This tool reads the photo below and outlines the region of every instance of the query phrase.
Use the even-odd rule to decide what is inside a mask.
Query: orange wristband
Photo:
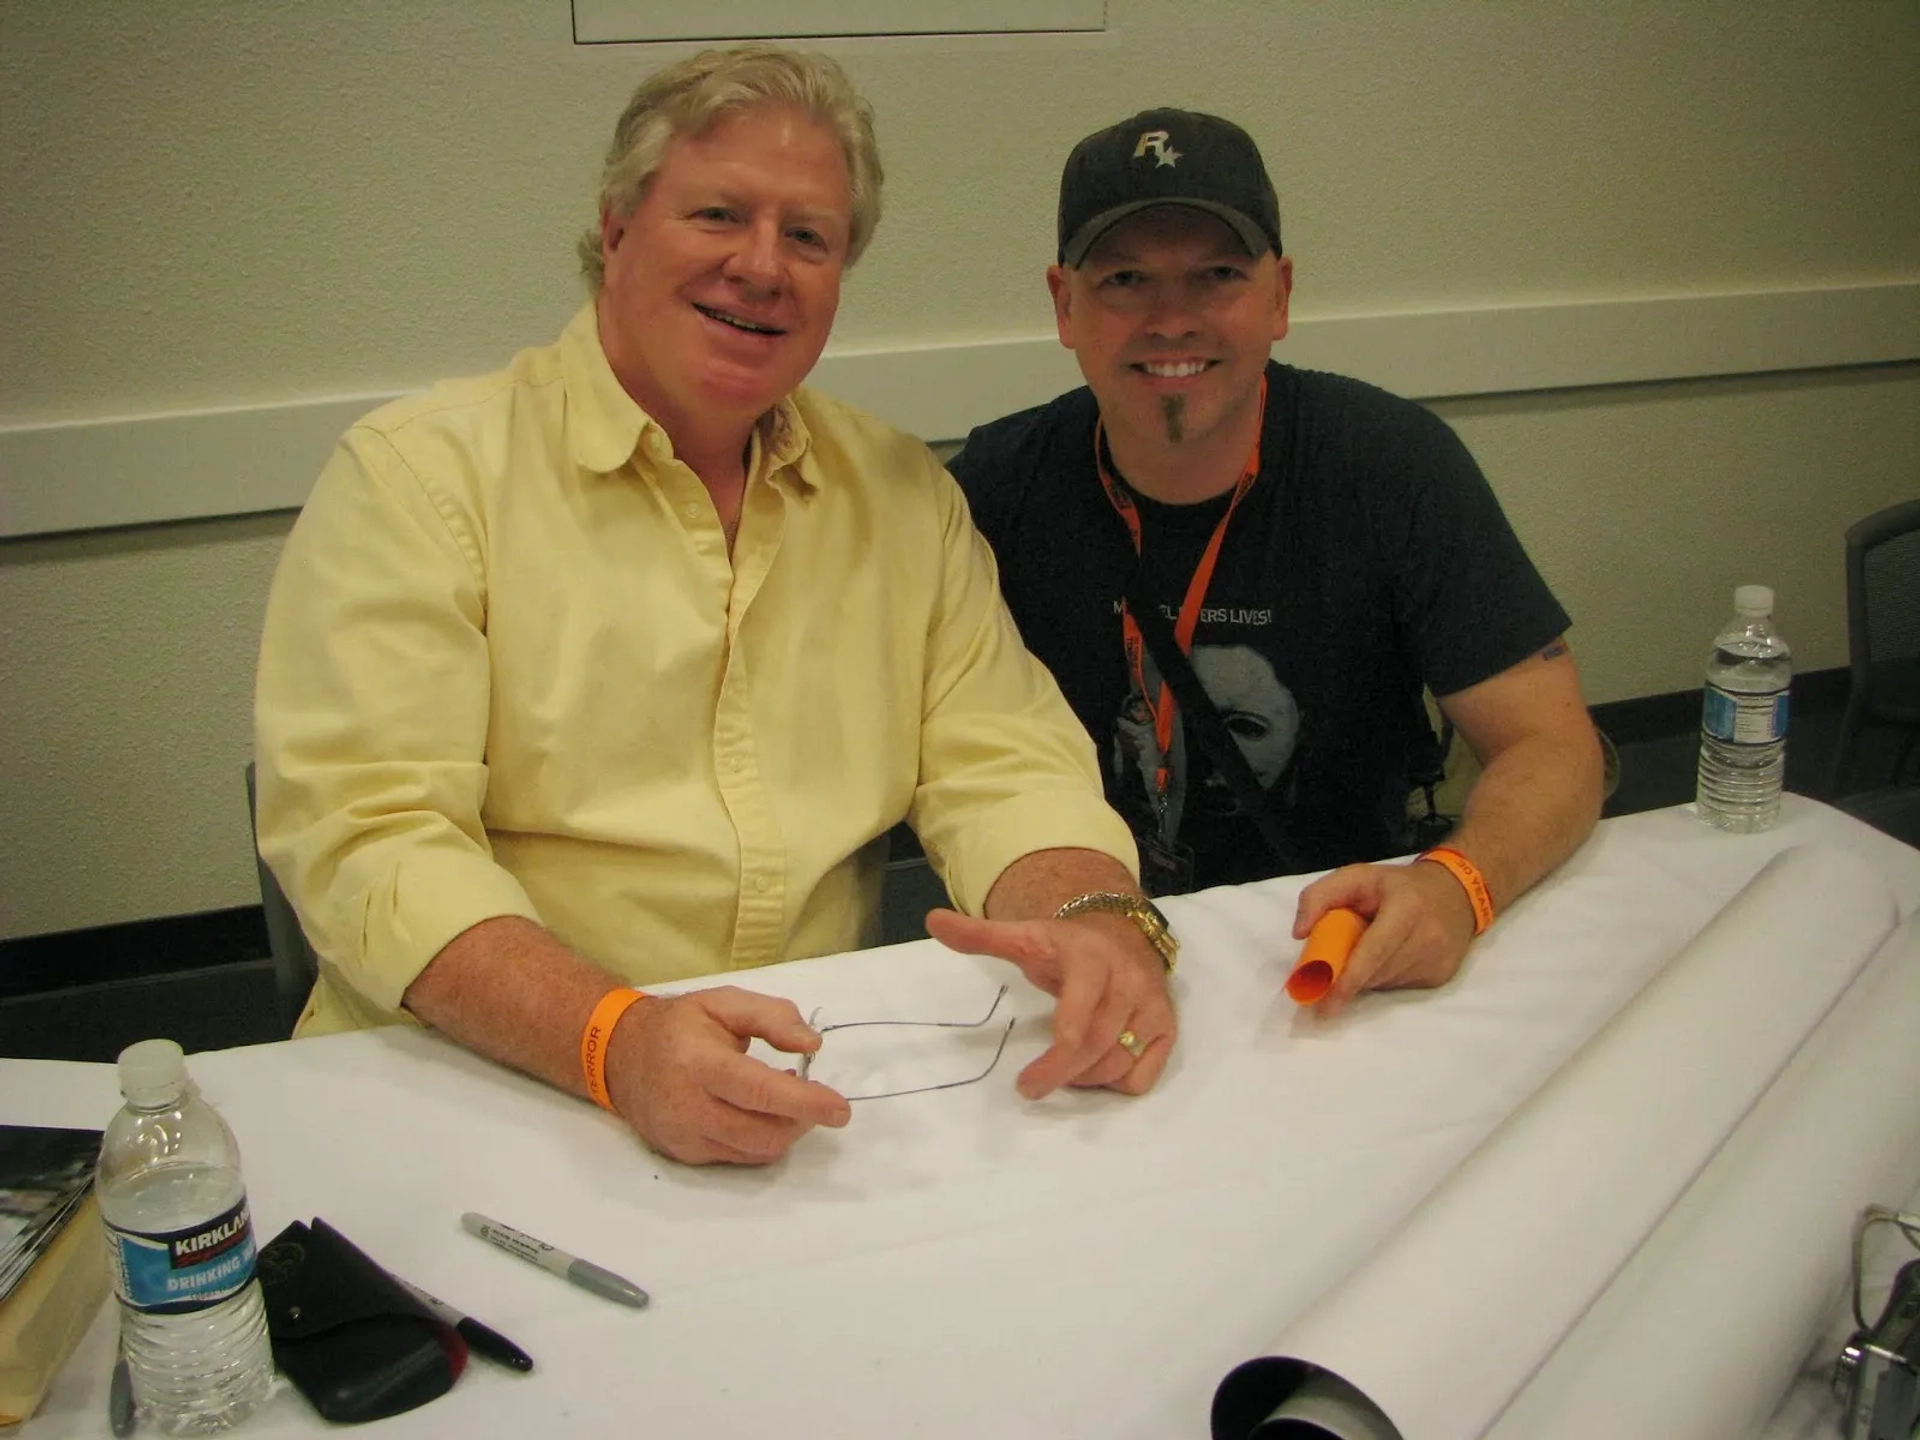
[[[1490,892],[1482,874],[1469,858],[1452,847],[1435,847],[1420,854],[1416,860],[1436,863],[1448,870],[1465,890],[1474,912],[1474,935],[1478,936],[1486,930],[1496,916]]]
[[[610,991],[597,1002],[581,1037],[580,1054],[582,1070],[589,1095],[595,1103],[608,1110],[613,1109],[605,1078],[606,1051],[613,1031],[620,1018],[632,1004],[649,997],[638,989],[624,988]]]

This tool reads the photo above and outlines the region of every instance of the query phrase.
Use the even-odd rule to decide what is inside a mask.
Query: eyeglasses
[[[801,1079],[808,1079],[815,1062],[825,1050],[824,1037],[837,1032],[858,1029],[894,1028],[908,1030],[979,1031],[992,1022],[1010,988],[1002,984],[985,1015],[973,1021],[929,1020],[865,1020],[819,1023],[825,1007],[816,1007],[807,1021],[823,1038],[822,1049],[800,1056],[797,1073]],[[998,1042],[984,1069],[963,1078],[843,1096],[850,1102],[883,1099],[963,1087],[981,1081],[996,1068],[1018,1017],[1010,1017],[999,1031]]]
[[[1871,1324],[1863,1311],[1863,1289],[1865,1281],[1865,1251],[1867,1234],[1875,1225],[1886,1224],[1898,1229],[1916,1249],[1920,1249],[1920,1214],[1902,1212],[1876,1204],[1868,1204],[1856,1221],[1853,1240],[1852,1273],[1852,1301],[1854,1317],[1860,1330],[1871,1329]]]

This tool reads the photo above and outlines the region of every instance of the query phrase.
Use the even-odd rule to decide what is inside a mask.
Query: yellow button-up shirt
[[[301,1034],[396,1020],[405,988],[447,942],[476,922],[503,914],[534,918],[587,958],[641,985],[872,944],[886,830],[908,818],[958,905],[975,912],[1005,866],[1035,849],[1078,845],[1134,861],[1132,837],[1103,801],[1090,743],[1045,670],[1022,646],[959,490],[922,443],[804,388],[765,417],[752,444],[737,541],[731,555],[707,490],[609,370],[589,305],[552,345],[522,352],[502,373],[450,383],[374,412],[345,434],[288,539],[269,599],[255,693],[259,843],[322,961]]]

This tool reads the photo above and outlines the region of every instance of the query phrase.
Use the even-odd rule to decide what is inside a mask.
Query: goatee
[[[1170,395],[1162,398],[1162,411],[1169,442],[1177,444],[1184,440],[1184,396]]]

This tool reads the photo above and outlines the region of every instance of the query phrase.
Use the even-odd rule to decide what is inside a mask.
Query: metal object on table
[[[1865,1235],[1876,1225],[1890,1223],[1920,1247],[1920,1216],[1869,1205],[1856,1223],[1853,1250],[1853,1311],[1858,1328],[1840,1352],[1832,1378],[1832,1389],[1844,1408],[1838,1431],[1847,1440],[1912,1440],[1920,1431],[1920,1258],[1900,1267],[1880,1317],[1870,1325],[1865,1319],[1862,1296]]]
[[[117,1352],[114,1366],[111,1374],[108,1401],[109,1426],[114,1437],[126,1437],[132,1433],[138,1422],[138,1413],[132,1393],[130,1372],[123,1344]]]
[[[1009,986],[1002,984],[985,1015],[974,1021],[920,1020],[863,1020],[821,1024],[822,1009],[817,1006],[806,1022],[822,1037],[837,1031],[890,1027],[955,1031],[981,1029],[991,1021],[1008,994]],[[996,1068],[1017,1019],[1013,1016],[1000,1031],[998,1046],[984,1068],[966,1077],[942,1082],[845,1096],[848,1102],[891,1098],[964,1087],[981,1081]],[[801,1079],[809,1079],[818,1051],[800,1056],[796,1072]]]

